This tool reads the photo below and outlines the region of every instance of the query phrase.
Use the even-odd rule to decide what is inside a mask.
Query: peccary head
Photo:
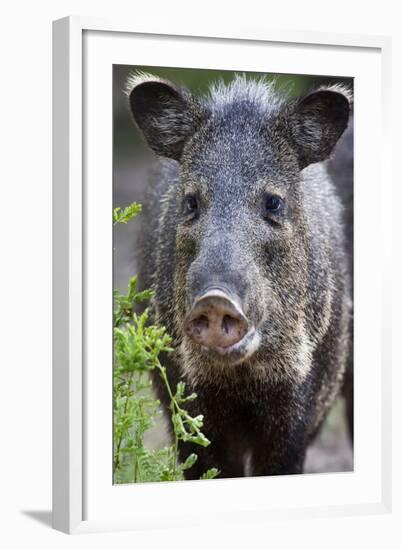
[[[285,342],[298,341],[304,337],[304,323],[311,283],[311,227],[311,194],[306,192],[302,172],[308,165],[326,160],[347,125],[350,107],[348,96],[340,87],[320,89],[294,102],[286,102],[278,97],[272,85],[262,81],[248,81],[243,77],[236,77],[230,85],[213,87],[206,98],[199,98],[167,81],[142,73],[133,77],[129,84],[129,102],[135,120],[149,145],[157,155],[173,159],[179,163],[179,176],[167,193],[176,197],[174,217],[176,229],[175,251],[171,256],[175,264],[175,322],[187,348],[199,359],[227,364],[238,364],[264,354],[279,352]]]

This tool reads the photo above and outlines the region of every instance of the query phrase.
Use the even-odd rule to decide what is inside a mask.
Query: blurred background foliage
[[[113,65],[113,207],[123,207],[135,201],[142,203],[146,199],[147,173],[155,157],[146,145],[133,121],[129,108],[127,96],[124,92],[126,80],[131,72],[142,71],[156,75],[188,88],[196,95],[206,94],[210,84],[222,80],[226,83],[230,82],[236,73],[227,71],[140,66]],[[329,416],[322,431],[307,453],[306,472],[348,471],[353,469],[353,457],[346,430],[343,411],[345,403],[340,399]],[[135,252],[135,241],[140,228],[140,215],[126,226],[118,223],[114,229],[114,288],[124,292],[130,279],[137,271]],[[246,72],[247,77],[263,77],[268,81],[274,80],[278,90],[292,99],[320,86],[341,83],[353,89],[353,78],[305,75],[270,74]],[[157,448],[166,443],[166,430],[162,420],[159,425],[150,431],[147,442],[150,447]]]

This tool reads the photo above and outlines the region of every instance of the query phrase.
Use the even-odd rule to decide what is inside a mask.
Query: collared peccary
[[[213,86],[206,97],[198,97],[168,81],[150,75],[136,74],[129,79],[127,93],[133,117],[151,149],[163,159],[153,174],[149,196],[144,205],[139,273],[141,288],[154,287],[155,293],[151,309],[154,323],[164,325],[173,338],[175,351],[162,358],[173,384],[182,379],[199,397],[187,405],[192,414],[204,414],[204,432],[212,442],[208,448],[181,446],[181,459],[195,451],[199,458],[186,477],[193,480],[213,465],[221,471],[220,477],[301,473],[307,448],[341,388],[346,369],[352,367],[352,319],[350,258],[347,252],[340,198],[324,164],[347,126],[350,112],[350,94],[340,86],[321,88],[293,102],[280,97],[272,84],[237,76],[230,84]],[[165,408],[170,400],[156,377],[154,383]]]

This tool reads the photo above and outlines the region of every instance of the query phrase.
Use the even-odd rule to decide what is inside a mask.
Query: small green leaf
[[[189,455],[185,461],[181,466],[181,469],[184,470],[191,468],[195,463],[196,462],[198,457],[197,456],[195,453],[193,453]]]
[[[190,437],[189,441],[193,443],[195,443],[203,447],[205,447],[209,446],[211,442],[202,434],[200,432],[199,435],[191,437]]]
[[[220,473],[218,469],[216,468],[212,468],[208,470],[199,478],[202,479],[212,479],[216,478],[219,474]]]
[[[116,207],[113,212],[113,218],[114,222],[118,222],[118,216],[119,218],[118,214],[121,209],[119,208],[121,207]]]

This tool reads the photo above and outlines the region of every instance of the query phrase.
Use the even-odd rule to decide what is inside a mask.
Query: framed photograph
[[[388,154],[390,38],[251,30],[210,33],[206,30],[173,28],[157,29],[85,18],[66,18],[53,23],[53,118],[54,122],[53,185],[53,282],[54,286],[53,359],[53,527],[67,533],[189,525],[220,521],[265,521],[269,519],[390,512],[391,506],[390,389],[391,373],[386,286],[389,252],[383,236],[388,231],[387,198],[391,195]]]

